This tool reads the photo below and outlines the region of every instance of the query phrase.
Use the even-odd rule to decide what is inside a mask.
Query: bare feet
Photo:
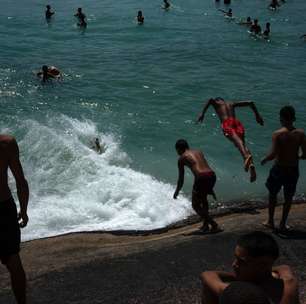
[[[210,233],[216,233],[221,232],[224,230],[217,224],[215,225],[213,225],[210,230]]]
[[[265,221],[267,222],[263,222],[262,225],[267,228],[270,229],[274,230],[275,228],[274,223],[273,222]]]
[[[252,163],[252,166],[251,164],[249,168],[250,170],[250,182],[252,182],[256,181],[256,176],[257,178],[255,167]]]
[[[278,232],[283,233],[285,233],[293,229],[292,228],[292,227],[288,225],[280,225],[278,231]]]

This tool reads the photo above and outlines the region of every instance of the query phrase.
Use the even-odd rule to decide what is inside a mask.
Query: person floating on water
[[[207,196],[212,195],[216,200],[216,197],[213,188],[216,182],[216,176],[214,172],[208,164],[202,152],[198,150],[191,150],[186,140],[181,139],[176,142],[175,148],[179,156],[178,164],[179,176],[176,189],[173,198],[176,199],[184,183],[184,167],[187,166],[192,172],[194,176],[194,182],[192,196],[192,206],[196,213],[200,216],[203,221],[203,225],[200,229],[202,233],[213,232],[217,232],[221,231],[217,223],[213,220],[209,214]],[[208,228],[210,224],[211,228]]]
[[[210,98],[205,104],[202,112],[198,118],[198,122],[203,122],[205,114],[209,106],[213,106],[221,122],[221,126],[225,137],[229,139],[238,149],[242,156],[244,160],[244,168],[246,172],[250,171],[250,181],[253,182],[256,180],[256,172],[251,152],[245,145],[245,131],[244,127],[240,121],[236,118],[235,109],[238,107],[250,107],[254,113],[257,123],[263,126],[264,122],[255,105],[254,102],[249,101],[233,102],[226,102],[220,96],[215,98]]]
[[[42,81],[45,82],[46,82],[51,79],[57,79],[61,77],[61,75],[60,70],[53,66],[48,67],[47,65],[43,65],[42,68],[42,70],[37,73],[38,78],[39,77],[42,77]]]
[[[266,24],[266,28],[263,33],[263,37],[265,38],[269,38],[270,34],[270,24],[268,21]]]
[[[164,4],[163,9],[168,10],[170,7],[170,2],[169,4],[168,0],[164,0]]]
[[[257,35],[261,34],[261,28],[259,24],[258,23],[258,19],[255,19],[253,24],[250,29],[250,32]]]
[[[141,10],[138,11],[137,20],[138,24],[143,24],[144,22],[144,17]]]
[[[24,175],[19,156],[19,147],[14,137],[7,135],[0,135],[0,221],[0,238],[1,242],[0,251],[0,261],[8,270],[10,274],[12,289],[18,304],[27,304],[26,293],[26,277],[20,256],[20,228],[26,227],[29,219],[27,213],[29,197],[29,189],[27,181]],[[20,207],[20,212],[17,213],[15,202],[8,184],[8,170],[10,170],[16,183],[17,191],[17,195]]]
[[[249,27],[253,24],[252,23],[251,17],[247,17],[246,21],[241,21],[237,24],[241,25],[245,25]]]
[[[86,15],[82,12],[82,8],[78,8],[77,11],[77,12],[74,16],[78,18],[79,19],[79,23],[77,25],[81,27],[86,27],[87,25],[86,21],[85,18],[86,20]]]
[[[52,16],[56,13],[51,11],[51,7],[50,5],[46,5],[45,17],[47,21],[50,21]]]
[[[95,138],[94,143],[92,147],[92,149],[94,149],[98,154],[102,154],[104,149],[102,148],[100,142],[98,138]]]
[[[228,11],[227,11],[220,9],[218,10],[224,13],[224,16],[231,17],[232,17],[233,13],[232,14],[232,10],[230,7]]]
[[[282,127],[274,132],[272,136],[272,147],[270,152],[266,157],[262,159],[261,164],[263,165],[269,161],[274,160],[276,161],[271,169],[269,176],[266,182],[266,186],[269,192],[269,214],[268,221],[263,224],[269,228],[274,229],[274,213],[277,202],[277,196],[282,187],[285,201],[283,208],[283,212],[279,228],[279,232],[286,232],[287,228],[286,223],[291,206],[293,197],[295,194],[297,184],[299,176],[299,160],[301,159],[306,160],[306,137],[303,129],[297,129],[293,124],[295,120],[295,111],[293,107],[289,106],[285,106],[280,111],[280,120]],[[302,154],[298,155],[301,149]]]
[[[298,281],[289,265],[284,265],[274,266],[275,261],[279,258],[279,248],[277,243],[271,235],[260,231],[255,231],[242,235],[238,240],[233,253],[229,252],[230,256],[234,255],[234,259],[232,263],[233,272],[217,271],[206,271],[201,273],[202,291],[202,304],[221,304],[222,295],[233,282],[240,283],[244,282],[249,284],[253,284],[263,292],[269,299],[268,303],[281,304],[299,304],[299,298]],[[224,303],[247,304],[253,303],[262,304],[267,302],[256,302],[254,297],[248,290],[248,286],[241,287],[239,294],[242,297],[237,297],[238,301]],[[245,297],[245,301],[240,300]],[[247,294],[251,297],[246,298]]]
[[[272,0],[269,6],[270,9],[274,10],[278,7],[280,7],[280,5],[277,0]]]

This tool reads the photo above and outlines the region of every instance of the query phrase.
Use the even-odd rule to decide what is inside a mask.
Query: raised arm
[[[26,226],[28,221],[27,210],[28,203],[29,197],[29,190],[27,181],[25,178],[23,171],[22,166],[19,159],[19,149],[17,143],[15,139],[11,139],[13,140],[9,143],[8,149],[9,161],[9,167],[16,181],[17,193],[20,206],[20,217],[22,221],[20,225],[22,226],[20,227],[24,227]]]
[[[242,102],[237,102],[233,103],[233,107],[250,107],[254,113],[255,117],[256,120],[258,124],[263,125],[264,125],[264,122],[256,107],[254,102],[250,101],[240,101]]]
[[[273,133],[272,138],[272,145],[271,149],[269,153],[266,157],[262,159],[261,164],[262,165],[263,165],[267,162],[272,160],[276,158],[277,154],[277,134],[275,133]]]
[[[197,122],[203,122],[204,118],[204,116],[207,110],[211,104],[212,103],[212,99],[209,99],[204,106],[202,111],[200,115],[198,117]]]
[[[183,186],[184,182],[184,162],[181,156],[178,161],[178,165],[179,175],[177,183],[177,186],[175,192],[173,196],[174,199],[176,199],[180,191]]]

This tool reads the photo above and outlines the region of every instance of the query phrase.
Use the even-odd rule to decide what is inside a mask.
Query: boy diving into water
[[[237,107],[250,107],[253,111],[255,115],[256,121],[261,125],[265,124],[257,109],[254,103],[250,101],[234,102],[225,102],[222,98],[218,97],[209,99],[205,105],[202,112],[198,118],[198,122],[203,122],[205,113],[210,105],[214,106],[215,111],[218,116],[220,120],[224,135],[237,147],[242,156],[244,160],[244,168],[246,172],[250,171],[250,181],[253,182],[256,180],[256,172],[251,152],[245,145],[245,131],[244,127],[240,121],[236,118],[235,109]]]

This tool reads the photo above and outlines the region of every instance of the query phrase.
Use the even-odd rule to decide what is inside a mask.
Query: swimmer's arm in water
[[[242,102],[237,102],[233,103],[233,107],[250,107],[253,111],[254,112],[257,123],[263,126],[264,124],[263,118],[261,116],[258,111],[256,106],[254,102],[250,101],[240,101]]]
[[[222,9],[217,9],[220,11],[224,13],[225,14],[229,13],[228,12]]]
[[[277,155],[277,133],[273,133],[272,138],[272,147],[269,153],[266,157],[261,160],[261,165],[263,165],[267,162],[275,159]]]
[[[207,110],[211,104],[211,99],[209,99],[206,103],[201,114],[198,116],[197,122],[203,122],[204,118],[204,116]]]
[[[280,304],[299,304],[298,287],[298,281],[294,275],[290,267],[286,265],[279,265],[281,266],[274,267],[272,270],[273,275],[276,274],[278,278],[283,280],[284,284],[284,291],[281,299]]]
[[[184,182],[184,161],[183,157],[180,157],[178,161],[178,165],[179,175],[177,183],[177,186],[175,192],[173,196],[174,199],[176,199],[179,193],[183,186]]]

